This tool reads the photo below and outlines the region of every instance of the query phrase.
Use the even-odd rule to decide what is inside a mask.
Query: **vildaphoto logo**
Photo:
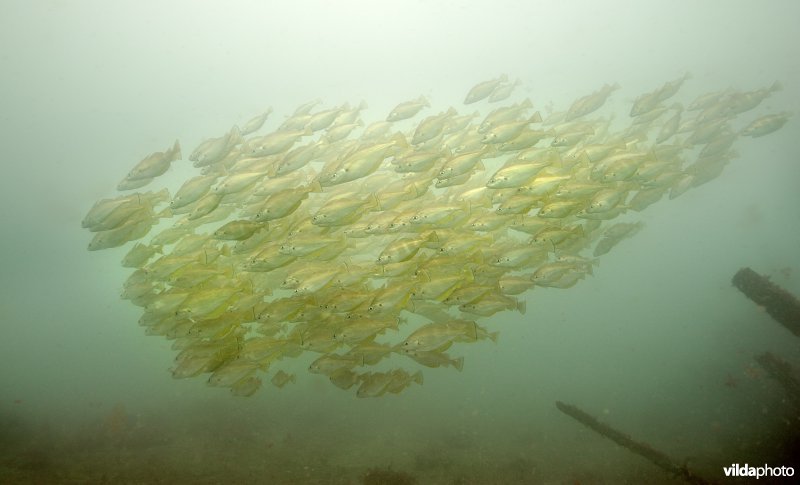
[[[733,464],[729,467],[723,467],[723,471],[727,477],[754,477],[757,479],[763,477],[790,477],[794,476],[794,471],[793,467],[781,466],[770,467],[769,465],[757,466],[758,467],[751,466],[746,463],[743,465]]]

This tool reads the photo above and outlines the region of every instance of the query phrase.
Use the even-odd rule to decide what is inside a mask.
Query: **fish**
[[[528,110],[534,106],[532,102],[528,97],[524,101],[511,105],[497,108],[487,115],[478,127],[477,132],[482,134],[485,133],[495,126],[518,119],[521,116]]]
[[[498,85],[494,88],[488,98],[488,102],[494,103],[508,99],[511,95],[516,87],[522,84],[521,80],[517,79],[513,83],[509,82],[505,82]]]
[[[364,360],[359,357],[350,355],[325,354],[310,364],[309,371],[313,373],[322,374],[330,376],[339,372],[350,370],[360,364]]]
[[[576,261],[564,261],[548,263],[541,266],[535,271],[531,278],[534,283],[538,286],[561,288],[567,288],[573,286],[579,279],[583,279],[585,276],[593,274],[592,268],[593,262],[578,260]]]
[[[493,342],[497,340],[497,332],[490,333],[480,327],[473,320],[451,319],[441,323],[434,322],[424,325],[410,334],[399,346],[403,352],[420,351],[444,351],[454,342],[473,342],[480,339],[490,338]]]
[[[619,87],[612,82],[564,107],[548,106],[544,121],[529,100],[502,102],[518,84],[504,77],[476,85],[468,97],[475,103],[485,98],[500,105],[462,114],[447,105],[420,119],[415,118],[432,104],[426,96],[398,104],[384,122],[366,120],[366,103],[325,106],[318,100],[302,104],[274,129],[265,129],[270,110],[199,144],[189,157],[193,164],[168,165],[166,160],[177,155],[177,145],[142,160],[122,185],[130,192],[96,201],[80,223],[91,235],[88,250],[119,250],[123,266],[132,269],[121,284],[120,296],[138,308],[143,333],[167,339],[177,356],[171,370],[174,378],[198,377],[239,397],[255,395],[265,376],[278,388],[303,380],[303,373],[290,374],[292,359],[308,359],[307,373],[323,375],[332,385],[362,397],[389,397],[423,381],[422,372],[462,371],[466,358],[450,355],[453,349],[483,341],[497,342],[500,329],[496,316],[503,312],[527,312],[527,296],[544,288],[569,289],[594,274],[600,258],[642,230],[640,211],[716,180],[737,157],[739,144],[761,142],[788,122],[789,113],[764,114],[763,101],[778,92],[780,84],[744,91],[727,89],[684,103],[679,89],[689,78],[683,75],[639,96],[630,109],[634,118],[614,119],[608,102]],[[145,185],[174,183],[178,192],[140,189]]]
[[[148,214],[144,213],[134,218],[128,220],[118,227],[108,230],[97,232],[92,240],[87,246],[88,250],[93,251],[117,247],[131,241],[137,240],[145,236],[150,230],[157,220]]]
[[[680,127],[682,111],[683,110],[682,106],[678,105],[672,117],[665,121],[656,138],[656,143],[662,143],[668,140],[677,133]]]
[[[341,184],[362,178],[375,172],[392,152],[401,149],[408,148],[407,139],[400,133],[396,133],[389,142],[364,145],[343,159],[336,161],[333,167],[323,170],[318,179],[320,186],[327,187]]]
[[[412,350],[404,352],[405,355],[411,358],[421,365],[431,368],[446,367],[452,367],[459,371],[463,371],[464,359],[463,355],[454,359],[443,352],[433,351],[428,351]]]
[[[162,247],[154,245],[147,245],[140,243],[138,243],[130,249],[121,262],[123,267],[132,268],[140,268],[151,258],[156,254],[163,253]]]
[[[513,163],[505,166],[497,170],[486,183],[486,187],[493,189],[512,188],[522,187],[525,183],[533,180],[541,171],[550,166],[550,161],[544,161],[523,162]]]
[[[442,180],[456,177],[468,173],[476,167],[482,167],[481,160],[488,156],[492,150],[488,146],[483,149],[461,154],[448,159],[442,166],[438,174],[438,179]]]
[[[441,150],[427,151],[416,151],[406,154],[401,157],[394,157],[391,162],[394,166],[395,171],[402,173],[411,173],[426,172],[432,169],[439,162],[452,156],[451,152],[446,149]]]
[[[515,298],[497,293],[488,293],[472,302],[460,305],[458,309],[463,312],[480,316],[487,317],[491,316],[501,311],[515,310],[522,314],[526,314],[526,309],[527,303],[524,301],[515,299]]]
[[[442,134],[447,123],[450,118],[454,117],[457,113],[453,107],[446,111],[423,119],[415,129],[411,142],[412,145],[418,146],[433,139]]]
[[[211,386],[222,387],[229,387],[244,379],[253,376],[261,367],[255,362],[244,359],[239,359],[227,362],[215,369],[206,382]]]
[[[262,383],[260,377],[250,376],[242,379],[243,380],[238,381],[231,386],[231,394],[241,397],[248,397],[254,394],[260,387]]]
[[[214,231],[213,235],[215,239],[226,240],[243,240],[248,238],[258,231],[268,228],[266,224],[254,221],[240,220],[235,220],[227,223]]]
[[[233,126],[227,134],[220,137],[209,139],[203,142],[190,154],[189,159],[195,167],[205,167],[216,163],[223,159],[233,148],[242,142],[242,136],[237,126]]]
[[[229,175],[212,188],[213,192],[221,195],[232,194],[243,190],[254,185],[266,175],[263,172],[257,171],[251,172],[237,173]]]
[[[380,208],[380,203],[374,194],[364,198],[356,193],[351,193],[329,201],[329,203],[319,209],[311,218],[311,222],[316,225],[326,227],[332,227],[345,226],[353,223],[362,217],[366,212]]]
[[[384,265],[406,261],[416,255],[418,251],[424,247],[435,247],[439,240],[435,231],[431,231],[426,234],[415,237],[401,237],[394,240],[383,249],[376,260],[376,264]]]
[[[571,121],[589,114],[599,109],[603,106],[610,95],[616,90],[620,88],[619,84],[615,84],[611,85],[607,84],[597,91],[591,94],[578,99],[570,106],[565,116],[565,121]]]
[[[360,120],[350,123],[333,125],[328,128],[323,138],[322,139],[328,143],[334,143],[345,139],[356,129],[363,127],[363,122]]]
[[[273,132],[257,138],[252,138],[247,141],[244,147],[244,153],[250,156],[257,157],[261,157],[279,154],[285,152],[303,137],[313,135],[313,130],[309,127],[302,129]]]
[[[170,202],[170,207],[174,210],[184,207],[198,200],[206,194],[217,180],[219,176],[215,174],[197,176],[185,182],[177,191]]]
[[[349,108],[348,104],[343,106],[329,109],[310,114],[311,116],[305,128],[314,132],[329,128],[333,123],[336,118]]]
[[[288,374],[282,370],[278,370],[273,376],[271,380],[272,384],[279,388],[283,388],[287,384],[296,382],[296,376],[293,374]]]
[[[260,114],[255,116],[246,122],[241,128],[240,133],[243,137],[251,134],[257,131],[262,127],[269,116],[273,111],[272,107],[268,107],[267,109]]]
[[[386,119],[387,122],[395,122],[405,120],[413,117],[423,109],[430,106],[429,100],[423,96],[416,98],[416,99],[400,103],[390,112]]]
[[[357,397],[378,397],[388,392],[397,394],[413,383],[422,384],[423,380],[422,373],[418,371],[412,375],[401,369],[397,369],[387,372],[373,372],[365,374],[361,378],[361,384],[356,393]]]
[[[690,73],[686,73],[679,78],[667,82],[661,87],[655,91],[655,95],[659,102],[663,102],[672,97],[677,93],[684,82],[692,77]]]
[[[165,173],[169,169],[171,162],[182,159],[180,143],[177,139],[169,150],[161,152],[155,152],[149,155],[136,164],[126,176],[126,180],[133,181],[147,179],[152,179]]]
[[[260,204],[253,217],[253,221],[260,222],[272,221],[285,218],[296,211],[312,192],[317,192],[321,191],[321,187],[318,181],[313,181],[307,185],[281,190],[270,195],[264,200]]]
[[[479,83],[470,89],[465,98],[463,103],[466,105],[480,101],[488,97],[500,86],[509,81],[507,74],[503,74],[497,78]]]
[[[618,223],[611,226],[605,230],[601,238],[598,242],[593,252],[593,256],[596,257],[606,254],[621,241],[633,236],[643,228],[644,225],[641,221],[636,223]]]
[[[772,114],[763,116],[757,119],[752,122],[739,133],[744,136],[749,136],[754,138],[763,136],[774,132],[781,128],[789,119],[791,115],[787,112]]]
[[[481,141],[485,144],[499,144],[508,142],[523,133],[529,124],[542,122],[541,116],[537,110],[529,119],[518,121],[511,121],[494,126],[486,132]]]

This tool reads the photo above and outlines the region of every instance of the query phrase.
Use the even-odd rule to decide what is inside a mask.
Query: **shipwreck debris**
[[[772,282],[766,277],[760,275],[749,268],[741,268],[734,276],[732,280],[733,285],[759,306],[763,307],[772,318],[782,325],[796,336],[800,337],[800,301],[790,293]]]
[[[636,441],[627,435],[599,421],[587,413],[572,405],[556,400],[556,407],[563,413],[571,417],[594,431],[636,454],[641,456],[669,473],[682,478],[689,483],[702,485],[710,483],[697,476],[684,466],[678,464],[666,455],[647,444]]]

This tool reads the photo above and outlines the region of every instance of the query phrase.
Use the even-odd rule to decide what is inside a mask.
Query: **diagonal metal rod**
[[[766,277],[760,275],[749,268],[741,268],[734,276],[732,280],[733,285],[737,288],[756,304],[763,307],[773,319],[785,327],[796,336],[800,336],[800,301],[787,291],[772,282]]]
[[[557,401],[556,406],[560,411],[576,420],[587,427],[646,459],[666,471],[685,480],[689,483],[700,485],[705,485],[710,483],[690,472],[685,466],[679,465],[667,456],[644,443],[638,442],[625,434],[602,423],[587,413],[572,405]]]

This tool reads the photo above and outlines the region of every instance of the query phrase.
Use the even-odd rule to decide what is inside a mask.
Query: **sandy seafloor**
[[[721,467],[740,464],[800,467],[800,413],[753,359],[767,350],[800,369],[800,342],[730,285],[733,274],[746,265],[800,296],[800,166],[797,155],[800,71],[796,24],[800,11],[796,2],[677,2],[673,5],[622,0],[602,2],[370,2],[185,2],[13,1],[0,3],[0,128],[2,234],[0,249],[0,483],[188,483],[345,484],[682,483],[650,463],[590,431],[558,411],[554,401],[568,402],[669,456],[711,482],[729,483]],[[449,352],[466,357],[463,371],[424,368],[424,383],[399,395],[363,400],[306,371],[310,355],[292,363],[298,382],[279,391],[268,383],[252,398],[237,398],[198,379],[172,380],[169,371],[175,354],[165,339],[146,336],[137,322],[140,310],[118,296],[128,271],[118,265],[127,248],[87,253],[90,236],[79,224],[95,200],[115,195],[114,186],[139,158],[181,139],[185,155],[206,137],[218,136],[272,104],[272,129],[300,103],[319,97],[327,107],[367,99],[366,123],[382,118],[398,102],[426,94],[437,113],[452,105],[465,114],[473,109],[460,104],[471,85],[504,72],[523,81],[518,96],[532,98],[537,109],[562,109],[608,82],[620,83],[607,108],[621,118],[637,96],[687,72],[693,73],[678,97],[685,103],[707,90],[763,88],[778,80],[785,86],[744,119],[786,110],[795,114],[783,129],[764,138],[739,140],[738,155],[717,179],[674,200],[662,200],[639,215],[646,228],[602,258],[592,277],[567,290],[537,288],[526,295],[527,314],[501,313],[482,323],[501,333],[498,342],[456,346]],[[184,161],[158,181],[174,191],[192,172]]]

